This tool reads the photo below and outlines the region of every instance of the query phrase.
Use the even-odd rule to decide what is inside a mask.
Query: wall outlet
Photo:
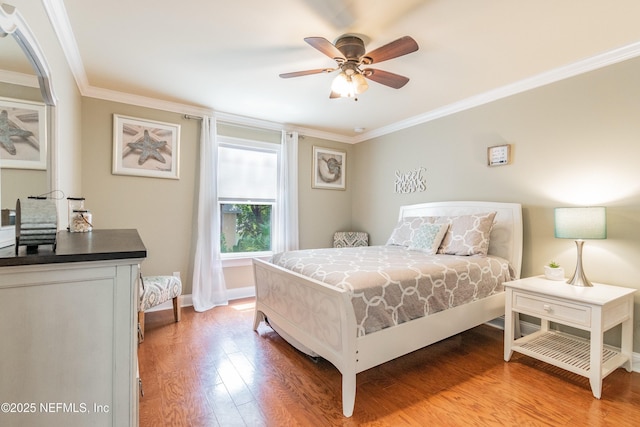
[[[180,273],[179,271],[177,272],[173,272],[173,276],[180,278]]]

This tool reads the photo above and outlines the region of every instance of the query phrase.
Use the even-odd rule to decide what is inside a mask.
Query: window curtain
[[[298,249],[299,245],[298,228],[298,133],[282,131],[282,139],[280,157],[281,161],[281,165],[279,169],[277,203],[277,209],[275,221],[275,229],[273,247],[273,252],[279,252]]]
[[[228,301],[220,254],[220,228],[217,198],[217,166],[218,150],[216,126],[215,118],[203,117],[202,124],[200,146],[200,168],[197,223],[196,236],[197,241],[196,246],[192,287],[192,296],[194,309],[199,312],[205,311],[219,305],[226,305]]]

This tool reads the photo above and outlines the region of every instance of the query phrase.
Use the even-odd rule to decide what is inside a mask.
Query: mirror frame
[[[52,188],[57,172],[55,168],[57,148],[55,142],[56,115],[55,110],[57,103],[57,98],[54,93],[51,81],[51,72],[44,55],[33,33],[20,13],[15,7],[5,3],[0,3],[0,38],[11,35],[23,51],[34,70],[37,77],[43,100],[46,106],[48,127],[47,132],[50,147],[47,164],[49,187]],[[15,227],[11,226],[0,227],[0,247],[8,246],[15,243]]]

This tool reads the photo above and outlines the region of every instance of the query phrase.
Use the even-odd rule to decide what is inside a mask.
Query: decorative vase
[[[547,279],[560,281],[565,279],[564,273],[564,269],[561,267],[551,267],[547,265],[544,268],[545,276]]]

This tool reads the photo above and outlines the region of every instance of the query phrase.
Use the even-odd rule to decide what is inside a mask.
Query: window
[[[223,137],[219,137],[218,162],[218,200],[221,223],[220,242],[220,249],[223,258],[264,255],[272,252],[272,233],[275,207],[277,203],[279,151],[280,146],[276,144]]]

